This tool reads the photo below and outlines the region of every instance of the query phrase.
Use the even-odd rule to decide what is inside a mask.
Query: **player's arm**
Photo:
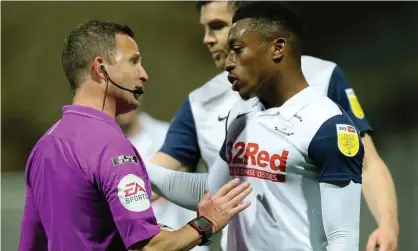
[[[399,230],[397,203],[395,188],[391,175],[386,165],[377,152],[373,142],[371,136],[366,133],[362,138],[365,151],[363,166],[363,194],[369,207],[377,222],[379,227],[370,237],[367,246],[368,250],[374,250],[375,246],[379,245],[382,251],[387,250],[397,250],[397,241]]]
[[[397,234],[399,228],[398,224],[397,209],[396,194],[394,184],[390,173],[385,163],[379,155],[374,145],[372,138],[369,134],[365,133],[362,140],[365,150],[364,164],[363,169],[363,193],[369,207],[380,227],[383,227],[391,229]]]
[[[353,124],[346,116],[338,115],[326,121],[319,129],[313,138],[308,149],[308,154],[316,167],[320,186],[322,216],[324,228],[327,240],[327,251],[351,251],[358,250],[361,191],[361,174],[364,151],[360,138]]]
[[[209,190],[213,193],[217,192],[224,184],[228,183],[231,179],[227,162],[226,151],[227,153],[226,146],[226,138],[219,152],[219,154],[212,167],[211,167],[208,179],[208,184]]]
[[[48,246],[47,238],[39,216],[38,212],[33,196],[31,187],[26,186],[26,197],[24,210],[22,222],[21,236],[19,246],[19,251],[40,251],[47,250]]]
[[[198,215],[203,216],[207,219],[212,222],[212,232],[216,233],[223,229],[233,216],[247,208],[251,204],[248,202],[241,203],[242,201],[252,190],[250,184],[246,182],[239,184],[239,180],[235,179],[224,185],[218,192],[211,196],[209,192],[205,194],[198,207]],[[152,238],[136,244],[132,246],[131,251],[142,250],[148,251],[171,250],[189,250],[204,240],[189,224],[177,231],[170,231],[170,232],[162,230],[159,234]]]
[[[366,201],[380,228],[392,231],[396,237],[399,229],[398,221],[396,193],[394,183],[390,173],[385,163],[377,152],[370,134],[372,130],[371,126],[366,117],[354,92],[350,86],[341,69],[337,65],[332,75],[328,92],[328,96],[345,110],[358,128],[360,132],[365,151],[363,167],[363,184],[362,188]]]
[[[209,189],[213,193],[217,192],[220,188],[230,180],[229,171],[226,159],[226,144],[224,140],[224,143],[220,150],[219,155],[210,169],[212,171],[208,174],[186,173],[163,169],[153,163],[147,163],[147,167],[154,192],[155,191],[163,197],[176,204],[189,209],[194,210],[205,190]],[[230,113],[229,112],[225,125],[225,130],[227,130]]]
[[[189,173],[171,170],[167,169],[163,166],[159,166],[152,163],[146,163],[147,170],[149,175],[153,191],[162,197],[180,206],[190,210],[196,210],[198,204],[208,187],[208,173]]]
[[[194,171],[195,170],[200,158],[200,151],[198,143],[196,129],[193,115],[189,99],[187,99],[176,114],[168,130],[164,143],[159,152],[155,154],[151,161],[153,164],[177,171],[182,170]]]
[[[176,204],[191,210],[195,210],[205,191],[209,188],[212,193],[216,193],[223,185],[230,181],[230,178],[226,161],[225,152],[225,147],[223,146],[218,157],[211,168],[211,173],[188,173],[170,170],[157,166],[151,163],[146,164],[148,173],[151,181],[153,191],[170,201]]]

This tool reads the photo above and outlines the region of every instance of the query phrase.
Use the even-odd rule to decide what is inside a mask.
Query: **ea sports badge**
[[[344,124],[337,124],[336,127],[337,128],[338,146],[340,152],[349,157],[353,157],[354,156],[358,153],[359,149],[359,138],[357,133],[355,127],[350,125]]]
[[[357,98],[353,89],[351,88],[347,89],[345,89],[345,92],[347,96],[351,109],[353,113],[357,118],[362,119],[366,116],[365,115],[361,106]]]
[[[118,185],[118,195],[120,202],[124,208],[130,211],[135,212],[141,212],[147,210],[151,205],[148,195],[146,190],[144,181],[139,177],[133,174],[128,174],[121,179]]]

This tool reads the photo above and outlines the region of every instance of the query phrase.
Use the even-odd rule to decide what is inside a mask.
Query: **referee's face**
[[[142,65],[141,55],[135,41],[130,36],[118,34],[116,37],[116,44],[115,63],[107,66],[107,70],[110,77],[116,83],[121,86],[131,90],[140,89],[144,89],[144,83],[148,80],[148,76]],[[116,105],[117,114],[122,114],[136,109],[139,105],[139,101],[140,95],[121,89],[109,83],[108,88],[108,95],[114,98]]]

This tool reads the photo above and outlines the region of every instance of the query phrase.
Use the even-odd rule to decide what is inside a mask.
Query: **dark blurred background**
[[[61,68],[61,51],[64,39],[69,31],[80,23],[90,19],[112,20],[129,25],[134,30],[143,58],[144,66],[150,78],[147,84],[142,109],[159,119],[169,121],[191,90],[203,84],[217,73],[210,56],[202,42],[203,30],[199,24],[199,14],[196,10],[194,2],[1,2],[1,102],[1,167],[2,171],[1,202],[1,250],[17,250],[24,197],[23,172],[26,160],[32,147],[48,127],[61,116],[61,107],[71,102],[71,93]],[[397,190],[400,222],[399,251],[418,250],[418,141],[417,95],[418,91],[418,2],[298,2],[308,26],[306,48],[307,54],[336,62],[345,72],[375,130],[374,139],[377,148],[389,167],[394,179]],[[365,246],[368,236],[376,225],[363,200],[361,219],[361,251]]]

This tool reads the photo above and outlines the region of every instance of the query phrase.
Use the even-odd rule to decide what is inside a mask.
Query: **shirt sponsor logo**
[[[281,154],[277,153],[270,153],[265,150],[261,149],[257,143],[239,141],[235,143],[231,142],[227,143],[227,162],[229,166],[230,175],[254,177],[268,180],[276,182],[285,182],[285,175],[286,167],[289,151],[283,150]],[[258,168],[250,168],[252,167],[260,167]]]
[[[124,208],[130,211],[137,212],[145,211],[149,208],[151,204],[146,191],[144,182],[141,178],[133,174],[129,174],[122,178],[118,185],[118,196],[120,201]]]
[[[345,89],[345,92],[347,96],[350,106],[351,109],[354,115],[359,119],[363,119],[365,116],[364,112],[353,89],[351,88],[347,89]]]
[[[338,143],[338,147],[341,153],[342,153],[346,156],[351,157],[355,156],[358,153],[359,149],[359,138],[357,133],[355,127],[350,125],[344,124],[338,124],[336,125],[337,131]]]
[[[112,162],[114,166],[116,166],[125,163],[138,163],[138,157],[134,155],[122,155],[112,158]]]

